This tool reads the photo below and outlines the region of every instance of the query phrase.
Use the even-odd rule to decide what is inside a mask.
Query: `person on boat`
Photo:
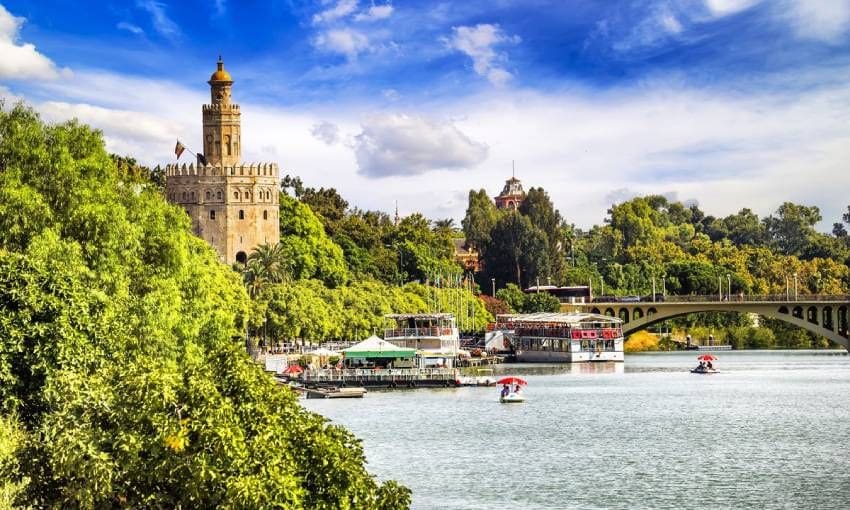
[[[512,391],[516,394],[520,393],[520,386],[517,382],[514,387],[514,391]]]
[[[510,389],[508,384],[505,384],[501,392],[501,397],[503,398],[507,396],[510,392]]]
[[[705,369],[705,363],[704,361],[700,361],[698,366],[697,369],[699,371],[704,371]]]
[[[713,366],[711,362],[712,361],[708,361],[706,365],[706,368],[710,370],[713,370]]]

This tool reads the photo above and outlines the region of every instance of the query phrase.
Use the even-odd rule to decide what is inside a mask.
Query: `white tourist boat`
[[[517,361],[524,362],[572,363],[581,362],[623,362],[624,358],[622,320],[603,314],[577,313],[539,313],[514,315],[504,319],[505,337],[510,343]]]
[[[497,382],[497,384],[501,385],[502,389],[500,393],[500,397],[499,402],[504,404],[513,403],[520,403],[525,402],[525,397],[521,389],[528,384],[523,378],[511,376],[501,378]]]
[[[415,349],[417,356],[417,363],[419,368],[430,368],[434,367],[449,368],[455,367],[460,348],[459,332],[456,324],[454,315],[449,313],[425,313],[421,314],[391,314],[385,316],[395,323],[394,327],[385,330],[383,339],[399,347]]]

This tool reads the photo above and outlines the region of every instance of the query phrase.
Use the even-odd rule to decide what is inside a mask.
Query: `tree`
[[[320,221],[308,206],[288,196],[281,196],[280,205],[280,256],[289,261],[293,277],[299,279],[319,278],[331,287],[343,284],[349,277],[342,250],[327,236]]]
[[[491,244],[484,254],[485,267],[488,274],[491,278],[495,277],[498,281],[510,281],[522,286],[549,272],[546,238],[545,234],[531,224],[529,219],[516,212],[512,212],[501,216],[491,232]]]
[[[154,186],[127,187],[105,149],[100,133],[76,122],[46,126],[31,109],[18,105],[0,113],[0,196],[12,198],[28,211],[41,210],[46,214],[13,230],[0,230],[0,489],[22,507],[101,507],[382,508],[405,507],[410,492],[392,483],[379,486],[365,470],[362,447],[348,432],[305,410],[246,355],[243,340],[250,303],[237,273],[219,262],[214,249],[192,234],[189,219],[180,208],[168,205]],[[12,225],[16,211],[0,206],[0,225]]]
[[[722,220],[722,227],[725,232],[725,236],[737,245],[751,245],[756,246],[764,243],[766,234],[764,225],[760,221],[759,217],[748,208],[743,208],[737,214],[728,216]]]
[[[774,246],[781,252],[787,255],[801,255],[816,233],[814,227],[822,218],[819,208],[815,206],[806,206],[785,202],[777,209],[776,216],[772,215],[764,219],[764,224],[769,237]]]
[[[526,296],[522,309],[523,313],[554,312],[560,311],[560,303],[558,299],[550,294],[545,292],[535,292]]]
[[[485,253],[490,244],[491,236],[491,232],[497,221],[499,216],[498,211],[486,191],[482,189],[477,192],[470,189],[468,206],[465,217],[462,222],[462,227],[468,243],[478,249],[481,254]]]
[[[542,232],[546,238],[548,265],[548,276],[561,273],[563,265],[563,257],[564,239],[562,235],[563,221],[559,213],[555,208],[548,195],[543,188],[536,188],[532,187],[519,208],[520,213],[528,217],[532,225]]]
[[[511,311],[515,313],[522,312],[524,308],[526,296],[522,289],[513,283],[509,283],[503,288],[498,290],[496,294],[497,299],[507,304]]]

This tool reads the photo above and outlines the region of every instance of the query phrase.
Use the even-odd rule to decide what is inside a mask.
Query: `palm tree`
[[[248,256],[248,263],[249,267],[253,263],[262,267],[262,273],[265,279],[271,283],[280,283],[290,281],[292,278],[291,263],[285,258],[282,245],[279,243],[274,245],[264,244],[257,246],[253,252]]]
[[[450,218],[444,218],[446,219],[434,220],[434,230],[439,230],[450,231],[454,229],[454,219]]]

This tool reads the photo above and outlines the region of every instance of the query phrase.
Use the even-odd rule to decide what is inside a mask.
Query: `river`
[[[413,509],[473,509],[714,508],[850,508],[850,357],[843,351],[747,351],[719,353],[718,374],[705,376],[688,373],[687,369],[696,365],[696,352],[627,354],[625,364],[503,365],[496,373],[525,376],[529,383],[524,404],[499,405],[496,388],[465,388],[374,391],[362,399],[302,400],[304,406],[351,430],[363,441],[370,471],[380,479],[395,479],[413,489]]]

